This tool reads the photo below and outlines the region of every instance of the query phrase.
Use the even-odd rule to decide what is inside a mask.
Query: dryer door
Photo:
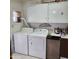
[[[24,54],[28,54],[28,50],[27,41],[27,34],[26,36],[23,34],[19,34],[21,33],[17,34],[14,34],[14,40],[15,48],[15,52],[21,53]]]

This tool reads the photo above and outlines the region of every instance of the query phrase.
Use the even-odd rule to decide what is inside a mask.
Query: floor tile
[[[41,58],[37,58],[33,57],[20,54],[16,53],[13,54],[13,59],[39,59]]]
[[[31,56],[23,55],[18,53],[14,53],[12,57],[14,58],[12,59],[39,59],[41,58],[36,58]],[[62,57],[59,59],[68,59],[63,57]]]

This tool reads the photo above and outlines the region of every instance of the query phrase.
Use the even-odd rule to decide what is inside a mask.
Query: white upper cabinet
[[[40,5],[35,5],[31,7],[28,8],[27,11],[28,22],[38,23],[42,23],[47,22],[47,8],[48,4],[38,4]]]
[[[60,2],[58,3],[49,3],[48,8],[49,8],[48,15],[49,13],[48,20],[49,18],[49,23],[67,23],[68,21],[68,3],[66,2]]]
[[[57,2],[51,3],[41,4],[35,5],[31,7],[30,6],[27,10],[27,16],[28,22],[37,23],[48,23],[46,22],[53,23],[68,23],[68,2],[66,1],[64,2]]]

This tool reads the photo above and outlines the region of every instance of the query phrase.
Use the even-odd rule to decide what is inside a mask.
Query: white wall
[[[11,0],[10,3],[10,15],[11,19],[10,17],[11,24],[12,22],[12,12],[15,11],[19,11],[23,12],[22,4],[22,0]]]
[[[11,29],[10,34],[11,38],[10,36],[11,42],[11,48],[13,53],[14,51],[14,49],[12,37],[12,29],[13,31],[12,25],[13,21],[12,17],[13,15],[13,11],[19,11],[23,12],[22,4],[22,0],[10,0],[10,22],[11,28],[10,26]],[[16,30],[16,29],[15,28],[15,30]]]
[[[64,28],[68,27],[68,24],[66,23],[50,23],[51,27],[40,27],[40,28],[44,28],[49,30],[49,32],[53,32],[55,30],[53,29],[59,27],[60,28]],[[30,23],[31,27],[35,28],[39,28],[39,26],[41,23]]]

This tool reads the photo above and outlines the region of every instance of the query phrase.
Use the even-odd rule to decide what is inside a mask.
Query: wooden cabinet
[[[54,38],[52,37],[51,39],[47,39],[47,59],[59,59],[60,57],[60,42],[59,38]]]
[[[45,58],[50,59],[60,59],[60,57],[64,57],[68,58],[68,39],[61,38],[50,36],[48,36],[47,41],[47,51],[46,49],[47,53],[46,52],[47,57]]]
[[[61,57],[65,57],[68,58],[68,39],[61,39],[60,46],[60,55]]]
[[[42,0],[43,3],[48,3],[57,2],[68,1],[66,0]]]

